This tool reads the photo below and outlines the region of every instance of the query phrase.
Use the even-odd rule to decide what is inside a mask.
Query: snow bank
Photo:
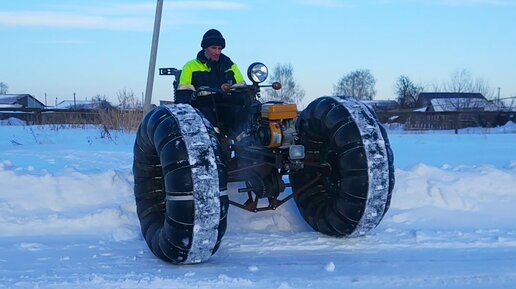
[[[139,226],[136,216],[132,189],[131,156],[133,135],[118,135],[116,141],[99,138],[99,133],[95,128],[54,130],[41,128],[19,127],[0,127],[0,131],[4,136],[0,145],[0,179],[2,183],[0,198],[0,236],[58,235],[69,234],[103,234],[112,238],[121,240],[138,238]],[[415,135],[416,139],[401,135],[392,134],[391,139],[395,157],[396,180],[391,207],[381,226],[406,228],[416,224],[422,228],[493,228],[511,228],[511,210],[516,204],[516,149],[508,143],[516,143],[514,134],[455,135],[423,134]],[[275,211],[252,213],[230,206],[228,232],[312,232],[299,214],[294,201],[290,201]],[[488,160],[486,165],[479,161],[474,165],[452,165],[462,147],[473,147],[476,143],[477,147],[499,148],[483,150],[481,155]],[[419,150],[429,151],[441,142],[447,151],[433,153],[447,156],[447,162],[434,164],[436,157],[432,153],[413,155],[409,159],[416,164],[404,163],[403,157]],[[238,193],[234,184],[230,189],[230,198],[244,203],[247,195]],[[492,160],[499,158],[497,164],[489,164]],[[471,159],[480,157],[472,152]],[[288,196],[289,190],[280,197]],[[61,152],[66,146],[66,153]]]
[[[135,207],[132,192],[132,178],[130,174],[113,171],[108,171],[98,174],[83,174],[72,170],[68,170],[59,174],[33,174],[34,169],[23,169],[15,166],[8,161],[1,161],[0,166],[0,180],[3,180],[0,198],[0,236],[62,235],[79,234],[108,234],[119,240],[137,237],[137,219],[135,219]]]
[[[0,120],[0,125],[3,125],[22,126],[26,125],[26,122],[17,118],[12,117],[8,117],[10,118]]]

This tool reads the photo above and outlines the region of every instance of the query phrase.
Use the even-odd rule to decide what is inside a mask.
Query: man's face
[[[206,48],[205,49],[206,55],[210,60],[214,61],[218,61],[222,50],[223,49],[221,46],[217,46],[213,45]]]

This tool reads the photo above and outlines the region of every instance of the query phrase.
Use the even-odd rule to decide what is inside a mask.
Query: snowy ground
[[[132,150],[134,135],[118,133],[102,138],[100,130],[95,128],[77,129],[56,127],[0,126],[0,288],[347,288],[516,288],[516,125],[512,124],[502,128],[486,130],[461,130],[457,135],[452,132],[409,133],[393,129],[389,133],[395,156],[396,181],[391,208],[380,225],[364,238],[336,239],[311,231],[300,217],[292,200],[277,211],[253,214],[231,206],[228,231],[218,252],[206,263],[198,265],[176,266],[162,262],[152,255],[141,237],[132,194]]]

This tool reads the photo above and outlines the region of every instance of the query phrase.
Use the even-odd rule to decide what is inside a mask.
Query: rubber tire
[[[346,97],[321,97],[310,103],[306,109],[301,112],[296,121],[296,128],[299,138],[297,143],[305,146],[306,155],[305,159],[306,165],[301,171],[289,174],[295,201],[304,219],[315,230],[327,235],[345,237],[364,235],[379,224],[389,207],[394,185],[394,176],[393,155],[386,132],[371,109],[359,101]],[[309,163],[321,164],[328,163],[332,166],[330,176],[323,176],[307,189],[303,189],[310,181],[322,176],[320,169],[309,165]]]
[[[151,251],[162,260],[176,264],[188,264],[204,262],[210,258],[218,249],[223,236],[226,230],[229,201],[227,194],[227,176],[224,156],[212,126],[197,110],[186,104],[161,106],[148,113],[140,125],[138,130],[134,147],[134,160],[133,164],[135,200],[142,233]]]

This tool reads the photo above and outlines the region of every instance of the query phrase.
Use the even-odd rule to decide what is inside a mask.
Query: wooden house
[[[466,93],[444,92],[423,92],[419,94],[416,104],[416,108],[421,111],[434,112],[446,112],[469,111],[486,111],[491,109],[489,101],[480,93]]]
[[[0,96],[0,108],[7,108],[28,109],[44,109],[46,106],[34,97],[29,94],[4,94]]]

